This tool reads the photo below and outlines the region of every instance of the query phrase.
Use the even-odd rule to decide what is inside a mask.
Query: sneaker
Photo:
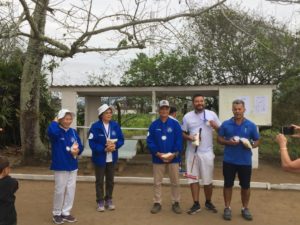
[[[253,219],[251,214],[248,208],[243,208],[241,211],[242,217],[247,220],[252,220]]]
[[[55,224],[63,224],[64,222],[62,218],[62,216],[58,215],[54,215],[52,219]]]
[[[224,220],[231,220],[232,215],[231,214],[231,209],[230,208],[226,208],[225,207],[223,216]]]
[[[109,199],[105,201],[105,208],[107,208],[109,210],[115,210],[115,205],[113,205],[113,203],[111,199]]]
[[[97,203],[97,211],[100,212],[104,212],[105,210],[104,202],[105,201],[101,200]]]
[[[196,204],[194,203],[192,207],[186,212],[191,215],[196,214],[196,213],[201,211],[201,209],[200,204]]]
[[[216,208],[211,201],[206,201],[205,203],[205,207],[207,210],[211,210],[212,212],[217,213],[217,209]]]
[[[65,222],[74,223],[72,222],[77,222],[77,219],[71,215],[65,216],[63,215],[61,216],[63,221]]]
[[[154,214],[155,214],[161,211],[161,207],[162,208],[160,203],[154,203],[153,208],[152,206],[151,213]]]
[[[172,204],[172,208],[173,212],[177,214],[181,214],[182,212],[182,211],[180,207],[179,202],[174,202],[174,204]]]

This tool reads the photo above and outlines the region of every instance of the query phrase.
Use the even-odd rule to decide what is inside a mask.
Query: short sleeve
[[[211,112],[213,113],[213,118],[214,122],[216,122],[218,126],[222,126],[220,125],[222,124],[219,118],[215,112]]]
[[[218,135],[222,137],[226,136],[225,135],[224,123],[222,123],[218,130]]]

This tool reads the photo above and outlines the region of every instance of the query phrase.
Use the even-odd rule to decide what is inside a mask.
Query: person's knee
[[[244,190],[246,190],[250,189],[250,182],[240,182],[240,187]]]
[[[230,180],[225,180],[224,183],[224,187],[227,188],[232,188],[234,184],[234,181]]]

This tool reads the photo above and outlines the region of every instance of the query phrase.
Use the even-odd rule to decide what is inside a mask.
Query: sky
[[[133,50],[120,52],[112,56],[109,54],[89,53],[76,55],[72,58],[64,59],[62,62],[58,61],[61,65],[53,72],[53,85],[64,85],[87,84],[89,74],[98,74],[109,73],[113,75],[113,77],[109,79],[116,83],[117,83],[125,68],[129,65],[129,61],[135,57],[138,52],[151,53],[155,50],[149,48],[142,50]],[[292,31],[300,28],[300,4],[282,4],[274,3],[264,0],[227,0],[226,5],[235,7],[236,6],[243,10],[268,18],[273,17],[280,22],[288,24],[288,28]],[[102,9],[101,13],[118,10],[119,5],[117,0],[97,0],[95,6],[95,10]],[[161,7],[165,9],[162,5],[164,1],[170,3],[170,0],[153,0],[153,5],[149,6],[155,9]],[[51,23],[47,24],[49,35],[55,36],[60,34]],[[174,5],[167,8],[177,11],[178,3],[176,0],[171,0]],[[204,5],[211,4],[212,0],[203,0],[199,2]],[[110,45],[112,40],[100,44]],[[130,8],[130,4],[125,6],[126,7]],[[49,60],[48,56],[45,60]],[[163,11],[162,13],[167,13]]]

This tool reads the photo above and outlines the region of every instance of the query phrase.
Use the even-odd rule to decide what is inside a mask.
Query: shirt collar
[[[199,112],[195,110],[194,111],[195,114],[198,115],[199,115],[205,112],[205,109],[204,109],[200,112]]]
[[[233,116],[230,120],[231,123],[237,125],[238,125],[235,121]],[[244,118],[241,124],[239,125],[241,125],[247,122],[248,121],[244,116]]]

